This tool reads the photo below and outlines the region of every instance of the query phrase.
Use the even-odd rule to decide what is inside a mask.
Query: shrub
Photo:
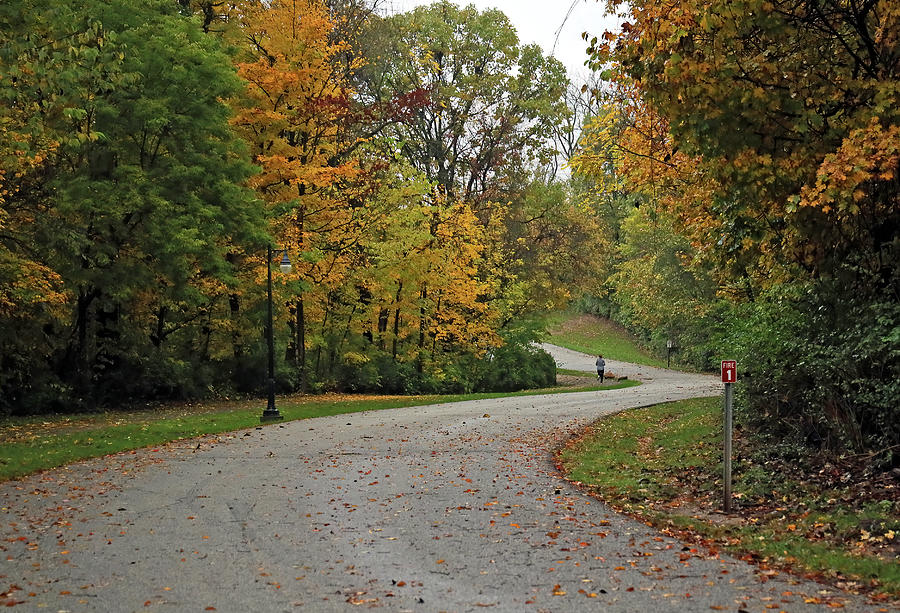
[[[556,385],[556,365],[552,357],[544,350],[533,344],[517,344],[508,342],[481,360],[478,370],[480,374],[475,386],[476,391],[493,392],[507,392],[528,389],[539,389]]]
[[[801,437],[810,445],[835,450],[888,450],[900,444],[900,409],[896,400],[900,395],[900,305],[890,302],[870,302],[862,298],[838,300],[829,287],[821,285],[773,291],[755,303],[744,305],[735,321],[730,340],[740,364],[744,389],[742,403],[749,411],[747,416],[759,427]],[[878,461],[887,462],[890,456],[886,452]]]

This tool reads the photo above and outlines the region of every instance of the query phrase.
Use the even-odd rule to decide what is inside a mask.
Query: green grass
[[[578,377],[583,378],[589,378],[596,377],[596,374],[591,371],[586,371],[569,369],[557,368],[557,375],[566,375]]]
[[[548,317],[548,342],[573,350],[593,355],[602,355],[607,358],[638,364],[660,367],[666,367],[665,361],[654,357],[640,347],[635,339],[628,334],[623,328],[606,320],[586,314],[558,313]]]
[[[66,416],[10,419],[0,423],[0,481],[18,477],[85,459],[161,444],[177,440],[260,426],[261,403],[227,403],[205,409],[189,405],[167,409],[161,413],[153,410]],[[278,409],[286,421],[393,408],[492,398],[627,388],[637,382],[625,381],[612,386],[561,387],[512,393],[490,393],[436,396],[392,397],[365,397],[343,396],[339,399],[317,398],[285,399],[278,401]]]
[[[602,488],[612,488],[618,494],[626,494],[629,500],[638,502],[675,494],[670,475],[684,473],[717,461],[718,449],[717,415],[709,409],[720,404],[718,399],[701,399],[660,405],[646,409],[626,411],[592,425],[588,436],[576,445],[563,451],[561,458],[571,479]]]
[[[853,506],[851,501],[835,500],[833,491],[818,490],[813,479],[755,471],[737,471],[733,489],[738,495],[768,488],[777,480],[780,491],[792,493],[787,503],[779,498],[769,505],[746,504],[729,518],[717,512],[721,505],[721,398],[690,400],[624,412],[602,420],[590,428],[585,436],[559,452],[559,459],[569,479],[588,486],[613,506],[662,527],[678,527],[712,540],[737,554],[817,574],[831,580],[851,578],[861,587],[900,597],[900,568],[890,548],[866,550],[860,540],[881,539],[882,544],[890,544],[900,531],[900,517],[890,500]],[[860,537],[860,525],[879,526],[870,533]]]
[[[19,419],[0,427],[0,434],[5,440],[11,434],[15,436],[13,442],[5,442],[0,451],[0,481],[85,459],[160,444],[181,439],[242,429],[257,426],[260,422],[261,407],[220,410],[218,411],[193,413],[188,410],[181,416],[155,418],[151,410],[138,413],[120,412],[81,416],[71,416],[53,419],[38,418],[31,421]],[[394,400],[367,400],[358,402],[335,401],[291,402],[279,403],[279,410],[287,420],[300,419],[393,407],[414,403]]]

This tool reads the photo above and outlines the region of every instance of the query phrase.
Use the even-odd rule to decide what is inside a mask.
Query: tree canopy
[[[748,364],[748,405],[775,424],[790,424],[812,440],[838,446],[876,444],[888,449],[897,443],[896,382],[900,364],[896,350],[900,296],[900,207],[898,203],[898,72],[900,57],[897,41],[900,12],[893,1],[850,3],[829,0],[714,2],[642,0],[609,6],[626,14],[622,31],[592,39],[593,65],[611,81],[602,92],[615,111],[589,125],[574,167],[596,185],[623,184],[639,206],[652,209],[643,226],[665,223],[689,242],[675,250],[685,274],[713,277],[723,302],[717,307],[707,298],[705,311],[740,319],[740,326],[700,317],[706,332],[679,316],[687,335],[743,356]],[[646,258],[627,254],[610,284],[629,313],[654,301],[625,282]],[[637,236],[628,225],[626,250]],[[659,248],[668,242],[663,235],[653,242]],[[652,322],[651,312],[637,319]]]
[[[166,351],[179,342],[196,351],[203,337],[197,332],[215,319],[214,306],[234,279],[226,258],[236,242],[246,242],[259,232],[260,211],[242,184],[252,171],[227,122],[230,113],[224,102],[240,84],[218,44],[167,2],[22,2],[6,3],[2,12],[4,38],[0,84],[5,103],[2,110],[4,175],[7,182],[2,243],[5,259],[25,263],[3,280],[4,287],[20,288],[12,298],[14,319],[20,303],[53,305],[16,326],[3,326],[6,402],[46,401],[25,391],[43,386],[50,375],[42,361],[49,360],[57,388],[40,391],[67,390],[90,406],[143,368],[146,353],[162,351],[155,373],[133,387],[162,385],[168,368],[177,368],[180,359]]]
[[[503,13],[459,8],[446,2],[393,17],[380,17],[364,3],[299,0],[233,2],[102,0],[66,1],[17,0],[0,8],[3,48],[0,52],[0,199],[0,300],[3,410],[19,412],[102,406],[113,399],[203,395],[221,390],[253,392],[261,381],[266,244],[288,251],[294,264],[291,274],[276,278],[275,335],[280,356],[278,380],[283,389],[458,390],[479,386],[479,364],[505,342],[527,342],[509,331],[546,304],[563,298],[568,277],[555,274],[549,260],[578,260],[557,250],[569,248],[565,230],[588,226],[572,212],[561,223],[540,211],[567,210],[560,187],[540,186],[541,167],[555,156],[552,129],[569,111],[559,98],[568,85],[562,67],[532,46],[521,46]]]
[[[708,369],[725,356],[745,362],[746,410],[772,431],[800,433],[813,444],[890,450],[899,444],[900,318],[900,93],[899,8],[890,0],[683,0],[610,1],[607,8],[624,14],[622,29],[590,40],[594,77],[582,88],[570,83],[561,64],[534,45],[523,45],[505,14],[442,1],[390,16],[364,0],[63,0],[13,0],[0,8],[0,412],[93,408],[124,400],[258,392],[264,381],[267,250],[286,251],[293,263],[291,273],[274,276],[274,329],[279,389],[441,392],[543,385],[554,377],[552,365],[533,348],[544,314],[574,302],[624,323],[657,350],[674,341],[683,360]]]

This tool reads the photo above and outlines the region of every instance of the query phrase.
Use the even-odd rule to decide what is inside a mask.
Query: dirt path
[[[719,388],[709,376],[637,370],[646,383],[627,389],[476,401],[355,414],[288,423],[100,459],[1,485],[0,543],[6,560],[0,575],[1,596],[30,610],[103,611],[347,611],[363,607],[399,611],[602,611],[820,610],[814,603],[834,595],[818,584],[763,575],[744,563],[693,549],[612,511],[560,480],[550,461],[552,449],[569,435],[604,414],[636,406],[717,393]],[[844,610],[874,610],[858,599],[840,597]]]

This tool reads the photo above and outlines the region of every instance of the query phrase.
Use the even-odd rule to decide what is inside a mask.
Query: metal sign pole
[[[733,409],[733,383],[725,383],[725,413],[724,436],[724,511],[730,514],[732,505],[732,468],[731,464],[732,456],[732,431]]]
[[[737,362],[733,360],[723,360],[721,364],[722,381],[725,385],[725,397],[724,450],[723,474],[724,488],[724,512],[729,513],[732,508],[732,469],[731,465],[732,457],[733,401],[733,385],[737,380]]]

